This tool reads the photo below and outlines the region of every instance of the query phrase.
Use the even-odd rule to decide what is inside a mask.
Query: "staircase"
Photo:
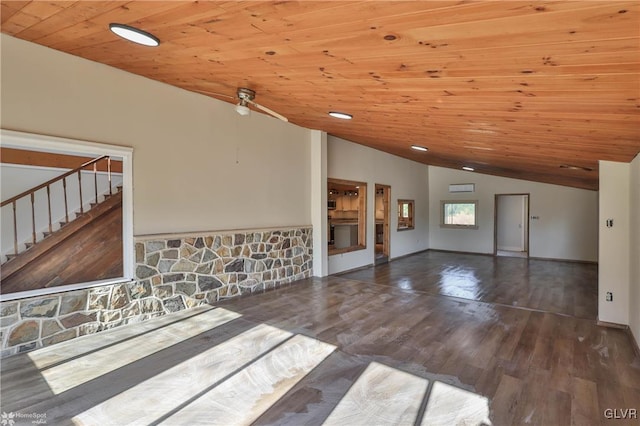
[[[1,203],[2,207],[13,212],[13,251],[4,255],[5,259],[0,270],[0,294],[121,276],[122,272],[122,186],[112,186],[109,157],[103,156],[90,161],[76,168]],[[98,188],[97,165],[98,161],[106,161],[108,165],[108,188],[100,195]],[[52,194],[61,188],[57,196],[64,199],[64,211],[60,221],[52,220]],[[67,180],[76,178],[80,206],[74,211],[70,208]],[[18,243],[18,218],[23,222],[30,215],[31,235],[28,241]],[[41,199],[46,190],[46,203],[41,202],[39,209],[48,209],[48,223],[36,225],[36,211],[40,217],[44,212],[36,210],[36,191],[42,192],[37,196]],[[90,197],[83,195],[83,186],[86,192],[88,183],[82,184],[83,172],[93,169],[93,186]],[[30,211],[25,213],[24,209],[26,200],[30,201]]]

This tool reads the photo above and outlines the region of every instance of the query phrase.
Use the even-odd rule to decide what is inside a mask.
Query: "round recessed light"
[[[472,171],[476,170],[474,168],[466,166],[462,167],[463,170],[472,172]]]
[[[421,146],[416,145],[412,145],[411,148],[415,150],[424,152],[428,151],[428,148]]]
[[[137,28],[122,24],[112,23],[109,26],[110,30],[117,35],[125,39],[133,42],[139,44],[152,47],[158,46],[160,43],[159,39],[153,35]]]
[[[352,115],[340,112],[339,112],[332,111],[328,114],[332,117],[347,120],[353,119],[352,118],[353,116]]]
[[[560,164],[560,168],[572,170],[576,170],[589,171],[587,172],[593,171],[593,169],[588,167],[584,167],[575,165],[566,164],[562,164],[561,166]]]

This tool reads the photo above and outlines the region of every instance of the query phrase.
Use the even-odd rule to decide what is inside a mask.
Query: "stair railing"
[[[48,216],[48,227],[50,234],[53,230],[51,204],[51,185],[58,182],[62,181],[64,197],[65,218],[65,222],[69,223],[69,215],[67,189],[67,183],[66,179],[74,174],[78,174],[78,180],[80,204],[80,213],[84,214],[82,187],[82,170],[90,166],[93,166],[95,196],[95,203],[98,203],[98,196],[97,163],[102,160],[107,159],[107,171],[109,190],[109,195],[112,195],[111,157],[106,155],[89,161],[72,170],[19,194],[0,203],[0,208],[12,203],[13,219],[14,249],[14,255],[19,254],[18,245],[17,211],[17,201],[26,197],[30,197],[31,209],[32,235],[32,243],[36,245],[37,239],[37,235],[35,215],[35,193],[41,189],[46,188],[47,194]]]

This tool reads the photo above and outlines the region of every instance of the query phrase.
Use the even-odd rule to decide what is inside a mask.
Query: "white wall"
[[[398,157],[329,135],[328,140],[328,177],[333,178],[367,182],[367,249],[358,251],[329,256],[329,273],[331,274],[372,264],[374,259],[375,237],[374,215],[375,211],[375,183],[391,185],[390,257],[393,258],[428,249],[429,226],[428,169],[426,165]],[[415,199],[415,230],[397,231],[397,199]]]
[[[134,231],[136,235],[164,233],[301,225],[310,225],[310,131],[255,112],[249,117],[238,116],[232,105],[1,34],[1,128],[134,147]]]
[[[629,286],[630,258],[629,254],[630,244],[630,164],[606,161],[600,161],[599,166],[599,269],[599,302],[598,317],[600,321],[622,324],[629,324]],[[613,293],[613,301],[607,303],[606,298],[607,291]],[[613,219],[613,228],[606,227],[606,219]]]
[[[487,175],[438,167],[429,166],[430,227],[430,249],[436,249],[482,253],[493,253],[494,245],[494,224],[495,194],[530,193],[530,216],[539,216],[538,220],[530,220],[530,241],[529,254],[533,257],[587,261],[597,261],[598,237],[598,192]],[[440,200],[478,200],[478,229],[453,229],[440,227]],[[449,184],[475,183],[475,192],[452,194],[448,192]]]
[[[67,169],[28,166],[2,163],[0,167],[1,199],[5,200],[65,173]],[[30,197],[25,197],[16,202],[16,223],[18,234],[19,252],[24,249],[23,242],[32,241],[32,233],[33,227]],[[1,254],[14,253],[13,206],[10,204],[3,207],[1,211]],[[34,206],[36,229],[39,241],[42,237],[41,232],[48,230],[49,216],[46,188],[35,192],[34,199]],[[65,218],[64,194],[62,182],[58,182],[50,186],[51,202],[51,213],[53,230],[58,230],[59,222]],[[80,207],[80,200],[77,175],[67,177],[67,207],[71,219],[75,218],[74,212],[79,211]],[[89,171],[82,171],[83,208],[88,209],[90,203],[95,201],[95,190],[93,173]],[[108,192],[109,182],[106,173],[98,173],[97,186],[99,197],[98,201],[103,201],[101,195]],[[122,176],[118,174],[112,174],[112,187],[114,188],[122,183]]]
[[[637,343],[640,343],[640,155],[637,155],[631,164],[630,177],[630,275],[629,286],[630,284],[629,301],[629,325]]]

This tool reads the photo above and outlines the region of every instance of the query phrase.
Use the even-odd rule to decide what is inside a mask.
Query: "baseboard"
[[[372,262],[371,264],[369,264],[343,271],[332,274],[326,275],[329,276],[341,276],[339,275],[350,273],[369,268],[375,266]]]
[[[487,256],[492,256],[493,258],[494,254],[492,253],[470,252],[466,251],[449,250],[443,249],[431,249],[431,248],[426,251],[431,251],[447,253],[462,254],[476,255]]]
[[[640,347],[631,330],[628,325],[608,322],[602,321],[597,318],[596,324],[599,326],[624,330],[629,337],[632,346],[636,355],[636,356],[640,357]]]
[[[611,328],[621,329],[626,330],[624,329],[629,329],[628,325],[602,321],[598,319],[596,321],[596,325]]]
[[[393,258],[389,257],[389,262],[396,260],[402,259],[408,257],[419,254],[428,252],[431,249],[426,249],[422,250],[406,254],[400,256],[394,257]]]
[[[572,263],[589,264],[597,265],[598,263],[597,261],[579,260],[571,259],[551,258],[535,257],[531,257],[530,255],[529,259],[532,260],[552,261],[555,262],[568,262]]]
[[[521,253],[525,251],[522,248],[518,247],[498,247],[497,250],[500,251],[508,251]]]
[[[530,256],[527,258],[530,260],[542,260],[560,262],[566,262],[586,264],[592,264],[596,265],[599,263],[596,261],[576,260],[572,259],[548,258],[534,257]],[[453,250],[439,249],[429,249],[426,251],[432,251],[448,253],[463,254],[477,255],[488,256],[495,256],[495,253],[488,253],[474,252]]]

